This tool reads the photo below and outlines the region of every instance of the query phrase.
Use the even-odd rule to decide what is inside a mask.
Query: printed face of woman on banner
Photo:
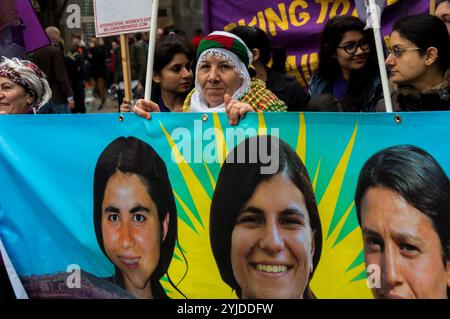
[[[361,216],[365,250],[366,265],[379,265],[381,272],[381,287],[374,289],[375,298],[447,298],[447,286],[450,282],[450,269],[442,260],[442,251],[439,237],[430,218],[406,201],[401,195],[390,189],[382,187],[376,187],[368,190],[361,202]]]
[[[236,280],[242,288],[242,297],[246,299],[251,298],[284,298],[297,299],[302,297],[308,283],[309,275],[312,270],[314,250],[314,239],[303,194],[284,174],[278,174],[258,185],[252,197],[246,202],[238,216],[232,233],[231,254],[231,262]]]
[[[249,299],[283,298],[288,299],[316,298],[308,286],[321,256],[322,236],[319,216],[311,183],[305,167],[296,153],[288,144],[274,137],[268,136],[256,136],[246,139],[234,148],[223,164],[212,199],[210,225],[211,247],[222,278],[234,290],[240,298]],[[250,153],[260,154],[262,149],[270,156],[272,163],[277,162],[278,167],[270,172],[263,172],[268,162],[248,158],[235,161],[241,153],[251,157]]]
[[[450,233],[450,181],[436,160],[429,154],[420,148],[409,145],[401,145],[387,148],[373,155],[364,165],[361,171],[356,190],[355,201],[358,219],[363,233],[365,259],[374,296],[378,299],[392,298],[421,299],[447,299],[450,285],[449,237]]]
[[[118,170],[109,180],[106,187],[102,207],[102,231],[105,250],[111,261],[119,268],[122,273],[126,289],[131,292],[142,292],[146,297],[151,298],[150,277],[156,268],[159,260],[160,240],[166,237],[168,226],[168,213],[164,219],[162,233],[160,231],[160,223],[156,205],[148,193],[142,178],[135,174],[124,174]]]
[[[177,216],[176,207],[166,165],[162,159],[148,143],[134,137],[119,137],[110,143],[103,151],[97,161],[94,176],[94,226],[98,243],[103,252],[115,266],[114,282],[131,293],[138,298],[168,298],[159,280],[166,274],[172,258],[177,234]]]

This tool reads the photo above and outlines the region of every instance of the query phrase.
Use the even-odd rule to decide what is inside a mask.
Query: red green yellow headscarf
[[[201,67],[205,59],[211,55],[219,56],[225,58],[242,80],[240,87],[234,93],[230,93],[233,99],[239,100],[247,93],[250,87],[251,79],[248,71],[248,67],[252,61],[253,57],[251,52],[240,38],[233,34],[221,31],[217,31],[208,35],[200,42],[197,53],[198,59],[196,74],[198,75]],[[219,105],[211,106],[207,103],[203,96],[203,91],[198,79],[196,76],[195,83],[195,91],[192,95],[190,108],[191,112],[225,112],[225,107],[224,103]]]
[[[234,53],[245,65],[247,67],[251,64],[252,60],[252,55],[250,51],[243,41],[235,35],[227,32],[217,31],[212,33],[207,36],[200,42],[197,52],[197,59],[201,54],[201,53],[209,49],[217,48],[221,48],[226,49]]]

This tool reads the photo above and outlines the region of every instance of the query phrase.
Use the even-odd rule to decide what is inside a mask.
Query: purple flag
[[[16,0],[16,8],[23,25],[22,34],[23,32],[23,42],[25,49],[28,53],[36,50],[40,48],[51,44],[45,32],[42,27],[38,18],[29,0]]]
[[[273,46],[282,46],[286,47],[288,72],[296,78],[302,86],[306,86],[318,64],[318,54],[320,42],[320,35],[326,22],[335,15],[357,15],[357,11],[353,0],[328,1],[284,0],[224,0],[220,1],[212,0],[204,0],[205,24],[205,31],[210,32],[217,30],[227,30],[237,25],[255,26],[264,30],[270,36]],[[391,5],[387,6],[383,12],[381,30],[383,36],[390,35],[393,23],[398,17],[409,14],[427,13],[429,9],[429,0],[401,0]]]

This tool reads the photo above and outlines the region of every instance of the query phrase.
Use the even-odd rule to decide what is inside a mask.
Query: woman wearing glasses
[[[389,55],[386,60],[386,65],[390,70],[392,86],[391,92],[394,111],[417,111],[450,110],[450,41],[445,24],[438,17],[427,15],[416,15],[399,19],[394,25],[390,45]],[[379,105],[379,110],[384,112],[384,105]]]
[[[383,98],[381,85],[376,58],[373,39],[370,32],[364,29],[365,25],[360,19],[350,16],[336,16],[328,21],[322,33],[318,71],[312,78],[309,89],[312,97],[324,94],[331,94],[341,102],[345,111],[356,112],[366,112],[375,111],[377,103]]]

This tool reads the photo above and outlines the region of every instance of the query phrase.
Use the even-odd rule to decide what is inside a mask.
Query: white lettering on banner
[[[366,271],[368,275],[367,279],[367,283],[368,287],[372,289],[375,288],[380,288],[381,286],[381,270],[379,265],[375,264],[371,264],[367,266],[367,270]]]
[[[149,31],[152,11],[152,4],[153,0],[133,0],[133,5],[131,6],[128,0],[94,0],[94,5],[95,27],[97,37],[111,36],[120,34],[131,33],[142,31]]]
[[[69,29],[81,28],[81,9],[79,5],[75,4],[71,4],[66,8],[66,12],[70,14],[69,15],[66,20],[66,24]]]
[[[172,161],[177,164],[184,163],[194,163],[199,164],[204,163],[208,164],[217,163],[222,163],[225,158],[221,158],[221,150],[223,146],[218,143],[217,138],[221,133],[217,128],[211,128],[203,129],[203,121],[197,120],[194,123],[193,137],[190,129],[184,128],[177,128],[171,133],[171,137],[174,142],[171,155]],[[250,154],[242,154],[238,152],[235,159],[233,152],[226,159],[227,163],[256,163],[259,161],[264,164],[261,168],[261,174],[273,174],[278,170],[279,164],[279,156],[278,149],[274,144],[273,140],[270,141],[270,145],[264,140],[258,143],[255,139],[255,144],[250,143]],[[250,137],[259,134],[255,128],[249,128],[245,129],[237,127],[238,128],[227,128],[225,131],[227,149],[232,149],[241,142]],[[275,137],[279,137],[279,128],[272,128],[264,133]]]
[[[70,273],[66,279],[66,284],[69,289],[80,288],[81,288],[81,269],[79,265],[75,264],[71,264],[67,266],[66,273]]]

